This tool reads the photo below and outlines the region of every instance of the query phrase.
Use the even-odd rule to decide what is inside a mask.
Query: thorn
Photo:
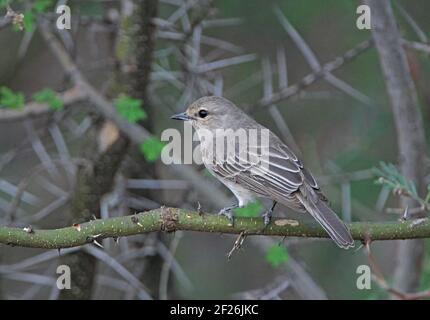
[[[104,249],[103,245],[101,245],[95,238],[93,241],[93,245],[94,244],[103,249]]]
[[[97,218],[93,213],[91,217],[92,219],[93,220],[97,220]]]
[[[227,253],[227,258],[229,261],[231,257],[234,252],[242,247],[244,241],[246,237],[246,232],[244,231],[242,231],[237,238],[232,248],[228,254]]]
[[[61,256],[61,248],[59,248],[57,249],[58,253],[58,256]]]
[[[402,220],[406,221],[408,219],[409,213],[409,208],[407,205],[401,219]]]
[[[115,243],[116,246],[117,244],[118,246],[119,242],[120,237],[113,237],[113,239]]]
[[[370,247],[372,240],[369,234],[366,233],[364,237],[364,241],[362,242],[364,246],[365,246],[367,250],[370,250]]]
[[[91,235],[87,237],[87,241],[88,243],[92,243],[100,247],[101,248],[105,248],[97,241],[97,237],[98,238],[102,235],[101,233],[96,235]]]
[[[24,231],[29,234],[35,233],[34,232],[34,231],[31,225],[27,226],[29,227],[24,227],[23,230]]]
[[[199,201],[197,201],[198,204],[197,211],[200,217],[201,215],[202,217],[203,213],[201,205]]]
[[[143,226],[139,221],[137,216],[135,215],[131,217],[131,221],[141,227],[143,227]]]
[[[288,236],[283,236],[281,240],[279,241],[278,245],[283,245],[287,237]]]
[[[362,241],[359,246],[354,250],[354,254],[355,253],[361,250],[365,245]]]

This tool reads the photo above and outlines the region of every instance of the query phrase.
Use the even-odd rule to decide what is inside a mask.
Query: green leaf
[[[266,259],[273,267],[277,267],[282,264],[288,261],[289,257],[287,249],[285,247],[278,244],[274,244],[274,245],[270,247],[266,255]]]
[[[44,11],[53,4],[53,1],[51,0],[36,0],[33,5],[33,9],[34,9],[36,13],[39,13]]]
[[[147,161],[152,162],[156,161],[159,157],[161,153],[164,146],[163,142],[158,139],[159,138],[153,137],[149,137],[151,138],[147,138],[140,146],[140,149],[144,156]]]
[[[0,8],[4,8],[5,7],[9,4],[9,0],[0,0]]]
[[[64,104],[62,100],[59,97],[53,90],[49,89],[43,89],[33,94],[33,99],[38,102],[47,104],[53,109],[58,110],[63,108]]]
[[[413,197],[418,199],[418,193],[415,185],[412,181],[405,178],[393,164],[387,164],[381,161],[380,168],[374,168],[374,174],[380,177],[375,182],[379,184],[385,185],[391,189],[396,190],[401,190]]]
[[[0,106],[7,107],[5,108],[17,109],[21,108],[24,106],[25,100],[23,93],[19,92],[15,92],[10,89],[6,87],[0,87]]]
[[[118,112],[123,118],[132,123],[135,123],[139,121],[147,118],[146,112],[141,108],[142,104],[142,100],[135,99],[126,95],[122,94],[115,101],[114,99],[114,104]]]
[[[23,21],[24,27],[26,31],[26,32],[30,32],[33,30],[34,24],[34,15],[32,11],[31,10],[27,10],[22,14],[24,14],[24,18]]]
[[[255,201],[255,202],[250,203],[245,206],[240,208],[236,208],[233,210],[235,214],[235,216],[240,217],[255,217],[259,215],[262,209],[262,206],[260,202],[259,201]]]

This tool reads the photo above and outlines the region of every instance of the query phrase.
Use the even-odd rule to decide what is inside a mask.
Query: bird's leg
[[[233,209],[237,208],[240,206],[237,204],[221,209],[218,213],[220,215],[222,215],[226,217],[230,220],[231,224],[234,225],[234,222]]]
[[[271,208],[263,213],[264,225],[266,226],[270,223],[272,215],[272,214],[277,203],[276,201],[273,201]]]

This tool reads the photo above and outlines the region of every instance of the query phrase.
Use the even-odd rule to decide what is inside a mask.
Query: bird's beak
[[[184,112],[171,116],[171,119],[186,121],[193,119],[185,112]]]

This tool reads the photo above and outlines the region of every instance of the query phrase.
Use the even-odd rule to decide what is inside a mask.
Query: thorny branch
[[[266,99],[264,98],[260,101],[253,107],[257,108],[262,107],[266,107],[281,101],[289,98],[297,94],[301,91],[325,76],[327,74],[332,72],[336,70],[342,66],[346,63],[354,59],[362,53],[366,52],[373,45],[372,40],[367,40],[360,43],[355,47],[351,49],[346,52],[341,56],[337,57],[333,60],[323,65],[320,70],[310,73],[301,79],[299,82],[271,95],[270,99]]]
[[[263,219],[257,218],[235,218],[235,225],[231,226],[230,221],[226,218],[218,215],[208,214],[201,215],[197,212],[176,208],[161,207],[161,208],[129,216],[93,220],[85,223],[59,229],[49,230],[43,230],[12,228],[4,226],[0,226],[0,243],[15,246],[51,249],[55,249],[79,246],[106,238],[115,238],[158,231],[174,232],[179,230],[218,233],[256,235],[299,237],[328,238],[327,234],[319,225],[312,223],[304,223],[282,218],[276,219],[265,228]],[[381,222],[356,222],[349,225],[354,240],[366,241],[366,239],[379,240],[390,240],[420,238],[430,238],[430,220],[426,218],[405,221]]]

